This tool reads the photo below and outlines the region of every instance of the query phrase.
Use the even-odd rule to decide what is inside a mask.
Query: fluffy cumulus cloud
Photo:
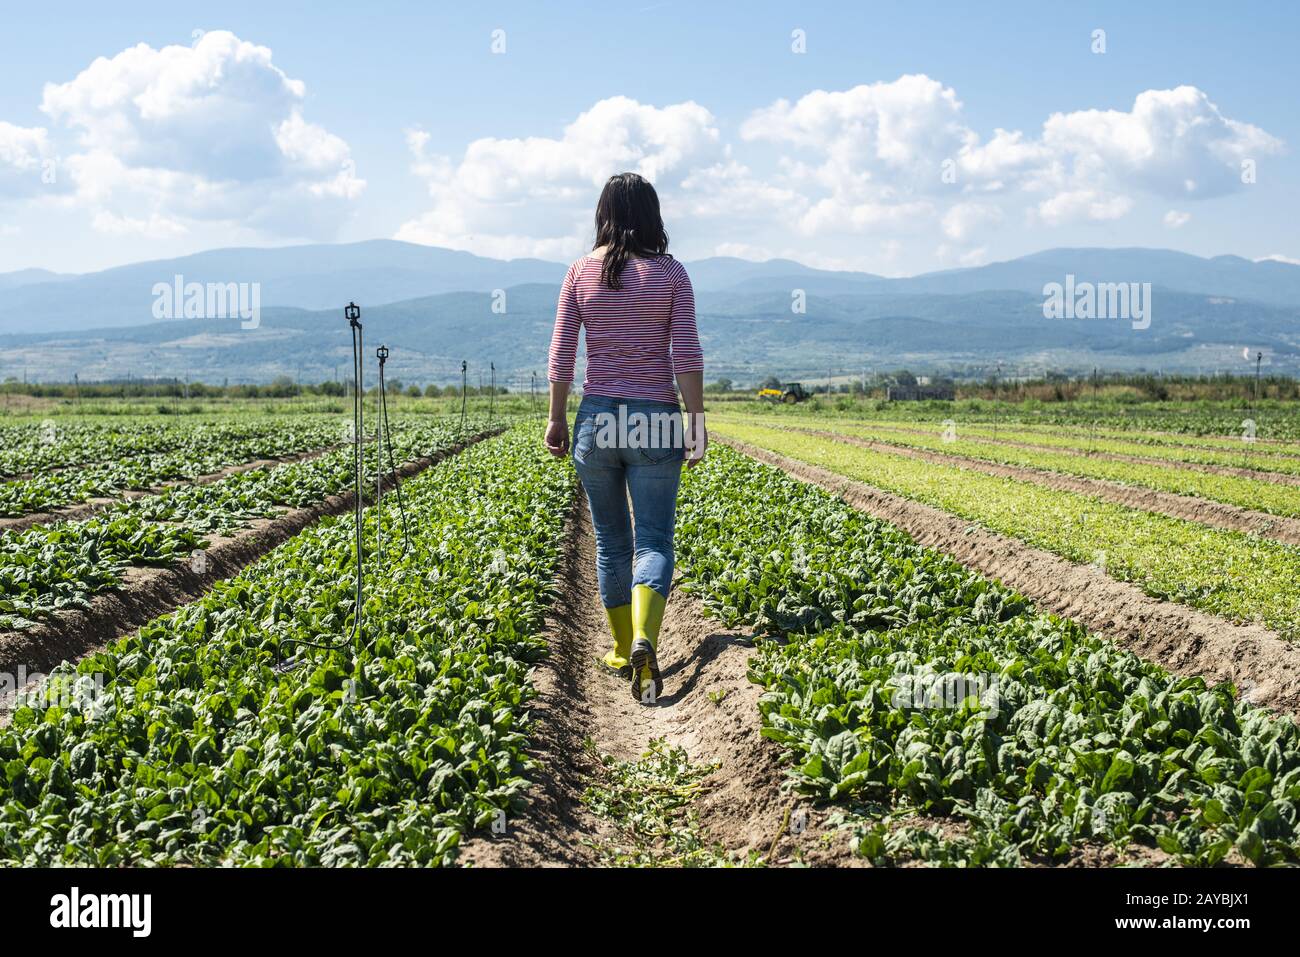
[[[681,235],[714,237],[715,242],[688,250],[693,254],[743,255],[790,254],[821,265],[888,266],[906,245],[933,250],[941,261],[967,265],[985,260],[990,233],[1008,226],[1050,230],[1082,223],[1108,223],[1128,217],[1142,200],[1188,203],[1243,188],[1242,164],[1281,149],[1280,141],[1255,126],[1228,117],[1201,91],[1191,87],[1142,92],[1129,110],[1090,110],[1053,114],[1034,132],[998,128],[985,137],[968,124],[957,91],[926,75],[909,75],[839,91],[818,90],[756,108],[725,134],[707,108],[692,102],[656,107],[618,96],[598,102],[553,136],[474,140],[457,156],[430,150],[431,136],[419,130],[407,134],[413,169],[433,200],[426,212],[402,225],[397,238],[467,249],[487,255],[567,258],[591,236],[591,209],[597,188],[612,171],[635,169],[656,181],[670,225]],[[1187,223],[1191,213],[1171,210],[1163,221],[1172,229]]]
[[[1000,222],[1003,216],[1001,208],[992,204],[981,202],[960,202],[950,207],[943,217],[942,222],[943,233],[950,239],[959,242],[967,241],[985,224]]]
[[[1190,86],[1139,93],[1130,110],[1087,110],[1051,115],[1037,133],[998,129],[985,139],[966,123],[957,92],[924,75],[908,75],[891,82],[863,85],[844,91],[814,91],[795,101],[780,100],[751,114],[739,131],[748,143],[769,143],[783,150],[773,183],[796,191],[797,227],[807,235],[938,229],[951,255],[975,256],[981,234],[1023,209],[1030,223],[1048,227],[1117,220],[1129,214],[1142,197],[1194,200],[1224,195],[1245,187],[1244,168],[1282,148],[1281,141],[1256,126],[1225,116],[1203,91]],[[1174,228],[1186,222],[1187,213],[1179,213],[1165,219]]]
[[[1149,90],[1138,95],[1131,111],[1089,110],[1051,116],[1044,125],[1042,139],[1060,165],[1060,174],[1068,180],[1096,184],[1101,188],[1141,191],[1178,200],[1217,197],[1243,187],[1243,164],[1279,151],[1281,142],[1256,126],[1225,117],[1203,91],[1187,85],[1170,90]]]
[[[1108,194],[1087,188],[1063,190],[1037,204],[1035,211],[1042,221],[1050,225],[1060,225],[1085,219],[1097,221],[1113,220],[1121,218],[1131,210],[1134,202],[1128,196]]]
[[[575,117],[515,138],[495,136],[449,145],[416,128],[405,136],[411,169],[427,196],[396,230],[397,238],[500,256],[570,257],[591,238],[593,197],[610,173],[631,169],[651,178],[659,189],[667,220],[683,255],[772,251],[818,264],[873,269],[922,255],[966,264],[982,260],[1001,229],[1054,230],[1120,221],[1141,211],[1174,230],[1189,222],[1195,202],[1249,188],[1246,169],[1284,147],[1275,136],[1220,109],[1205,92],[1190,86],[1140,92],[1127,109],[1090,109],[1052,114],[1036,129],[974,129],[955,89],[916,73],[842,90],[818,90],[761,105],[725,124],[697,101],[650,105],[620,95],[603,99]],[[67,82],[47,84],[40,104],[49,128],[27,128],[0,120],[0,202],[56,203],[84,211],[93,227],[106,235],[169,238],[216,229],[245,237],[333,238],[364,190],[346,142],[308,117],[305,84],[277,68],[270,50],[226,32],[210,32],[188,46],[137,46],[95,61]]]
[[[54,151],[47,131],[42,128],[25,128],[0,120],[0,200],[31,196],[58,178],[54,161]]]
[[[722,158],[719,133],[711,112],[692,101],[657,108],[625,97],[612,97],[598,102],[567,125],[557,137],[485,138],[471,142],[459,158],[429,153],[429,134],[418,130],[407,132],[407,145],[413,157],[412,171],[425,182],[433,207],[401,226],[398,239],[454,247],[499,257],[535,256],[561,258],[574,253],[591,233],[592,196],[610,174],[621,171],[636,171],[656,183],[665,204],[684,175],[693,170],[703,171]]]
[[[161,239],[186,233],[190,228],[228,225],[249,233],[278,237],[331,237],[366,184],[357,177],[347,142],[304,117],[305,84],[289,77],[274,64],[271,51],[222,30],[203,34],[190,46],[151,47],[142,43],[110,57],[99,57],[70,81],[46,84],[40,106],[51,128],[28,131],[0,123],[0,175],[7,166],[29,173],[42,157],[54,160],[55,176],[66,188],[57,194],[66,206],[86,209],[94,228],[110,235],[139,234]]]
[[[788,152],[781,158],[779,182],[800,192],[803,201],[794,225],[802,234],[913,229],[934,221],[939,214],[936,202],[944,191],[944,164],[973,146],[977,137],[961,120],[961,104],[953,90],[926,76],[906,75],[893,82],[861,85],[845,91],[814,91],[793,102],[783,99],[754,112],[740,127],[741,138],[748,143],[766,143]]]

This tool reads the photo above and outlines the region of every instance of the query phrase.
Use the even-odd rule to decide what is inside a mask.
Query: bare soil
[[[807,434],[876,451],[900,455],[941,465],[950,465],[993,476],[1029,482],[1048,488],[1088,495],[1121,505],[1159,513],[1224,529],[1252,534],[1293,545],[1300,545],[1300,519],[1280,516],[1219,502],[1123,484],[1119,482],[1076,476],[1030,467],[1004,465],[959,455],[953,455],[875,441],[830,431],[810,429],[795,429]]]
[[[1300,716],[1300,648],[1263,626],[1234,624],[1196,609],[1150,597],[1133,584],[1117,581],[1091,565],[1079,565],[948,513],[746,443],[719,436],[718,440],[756,459],[779,468],[798,479],[837,493],[849,504],[907,531],[917,542],[949,555],[964,565],[1001,582],[1034,600],[1040,608],[1075,620],[1126,649],[1179,675],[1202,677],[1211,684],[1230,680],[1240,689],[1245,700],[1295,718]]]
[[[352,508],[356,497],[351,490],[308,507],[291,510],[272,519],[257,519],[231,537],[208,536],[205,571],[197,572],[187,563],[169,567],[130,567],[123,574],[123,585],[92,598],[87,608],[61,611],[27,629],[0,631],[0,671],[15,673],[23,666],[28,673],[47,672],[60,663],[76,659],[101,648],[158,617],[204,595],[216,581],[237,575],[242,569],[324,517],[341,514]],[[467,447],[496,433],[499,429],[480,433],[431,457],[409,461],[396,470],[397,478],[408,479]]]
[[[667,605],[658,651],[665,686],[663,695],[650,707],[633,700],[628,682],[608,672],[600,661],[610,642],[596,582],[594,537],[585,501],[579,496],[569,523],[568,550],[556,581],[560,593],[548,625],[550,654],[532,674],[538,694],[532,709],[531,756],[538,762],[529,808],[509,824],[503,836],[475,836],[462,848],[461,861],[471,866],[565,866],[599,864],[592,842],[616,841],[619,834],[582,804],[582,796],[601,771],[589,748],[624,761],[639,758],[656,738],[685,750],[695,765],[717,764],[695,806],[704,837],[741,858],[754,852],[779,865],[798,859],[810,865],[856,864],[847,833],[825,829],[826,813],[782,789],[785,778],[780,746],[760,736],[759,688],[746,678],[753,641],[745,634],[723,630],[706,620],[697,601],[676,590]],[[794,808],[802,809],[807,823],[798,834],[791,834],[786,815]]]

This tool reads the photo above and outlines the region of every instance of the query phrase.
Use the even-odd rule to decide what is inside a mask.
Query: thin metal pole
[[[465,428],[466,405],[467,397],[467,361],[462,360],[462,403],[460,427],[462,434]]]

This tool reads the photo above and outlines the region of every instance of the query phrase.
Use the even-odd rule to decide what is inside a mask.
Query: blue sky
[[[1122,3],[685,3],[257,3],[16,4],[7,10],[0,62],[0,271],[36,266],[75,272],[220,246],[395,237],[498,255],[569,259],[582,251],[598,186],[607,173],[631,167],[653,175],[678,255],[787,256],[814,264],[898,275],[996,260],[1061,245],[1158,245],[1206,255],[1300,258],[1295,222],[1300,184],[1294,43],[1300,28],[1296,3]],[[1255,182],[1241,183],[1241,162],[1253,164]],[[794,29],[806,36],[806,52],[794,53]],[[1097,29],[1105,30],[1105,53],[1093,52]]]

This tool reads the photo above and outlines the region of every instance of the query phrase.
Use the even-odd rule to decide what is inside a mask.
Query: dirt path
[[[62,662],[78,659],[135,630],[154,619],[204,595],[216,581],[230,577],[322,518],[351,510],[356,496],[350,491],[305,508],[294,509],[270,519],[257,519],[231,537],[208,535],[209,547],[204,550],[205,566],[200,572],[187,563],[169,567],[129,567],[123,574],[123,586],[92,597],[87,608],[59,611],[30,628],[14,631],[0,631],[0,673],[45,673]],[[397,476],[406,481],[468,446],[502,431],[498,429],[477,434],[433,456],[410,461],[397,469]],[[367,501],[374,491],[368,489]]]
[[[936,464],[960,467],[992,476],[1028,482],[1052,489],[1088,495],[1118,504],[1225,529],[1253,534],[1289,544],[1300,545],[1300,519],[1278,516],[1225,503],[1124,484],[1119,482],[1072,475],[1032,467],[1005,465],[959,455],[953,455],[875,441],[832,431],[799,428],[791,430],[879,452],[901,455]]]
[[[527,811],[508,824],[505,835],[475,837],[462,849],[461,862],[471,866],[569,866],[601,863],[592,842],[619,842],[620,833],[582,804],[582,795],[602,772],[593,751],[625,761],[639,758],[656,738],[686,751],[694,765],[718,765],[695,804],[703,836],[740,858],[752,853],[771,856],[769,864],[787,863],[796,858],[818,865],[855,863],[847,836],[825,830],[825,813],[784,793],[780,746],[760,736],[759,689],[745,677],[752,644],[746,635],[722,630],[704,617],[697,602],[677,590],[669,600],[658,650],[665,688],[656,706],[644,706],[632,699],[628,684],[599,665],[609,641],[595,576],[595,544],[585,500],[579,499],[569,522],[569,545],[559,578],[561,592],[548,626],[551,654],[533,672],[539,694],[533,705],[532,755],[540,762]],[[784,821],[793,805],[808,824],[794,836]]]
[[[718,434],[718,440],[762,462],[781,468],[793,477],[839,494],[847,503],[903,529],[918,542],[949,555],[967,567],[998,580],[1034,600],[1040,608],[1077,621],[1136,654],[1180,675],[1200,675],[1210,682],[1233,681],[1249,702],[1300,718],[1300,648],[1260,625],[1238,625],[1189,607],[1152,598],[1131,584],[1114,580],[1095,567],[1076,564],[1012,538],[992,532],[975,523],[802,462]]]

